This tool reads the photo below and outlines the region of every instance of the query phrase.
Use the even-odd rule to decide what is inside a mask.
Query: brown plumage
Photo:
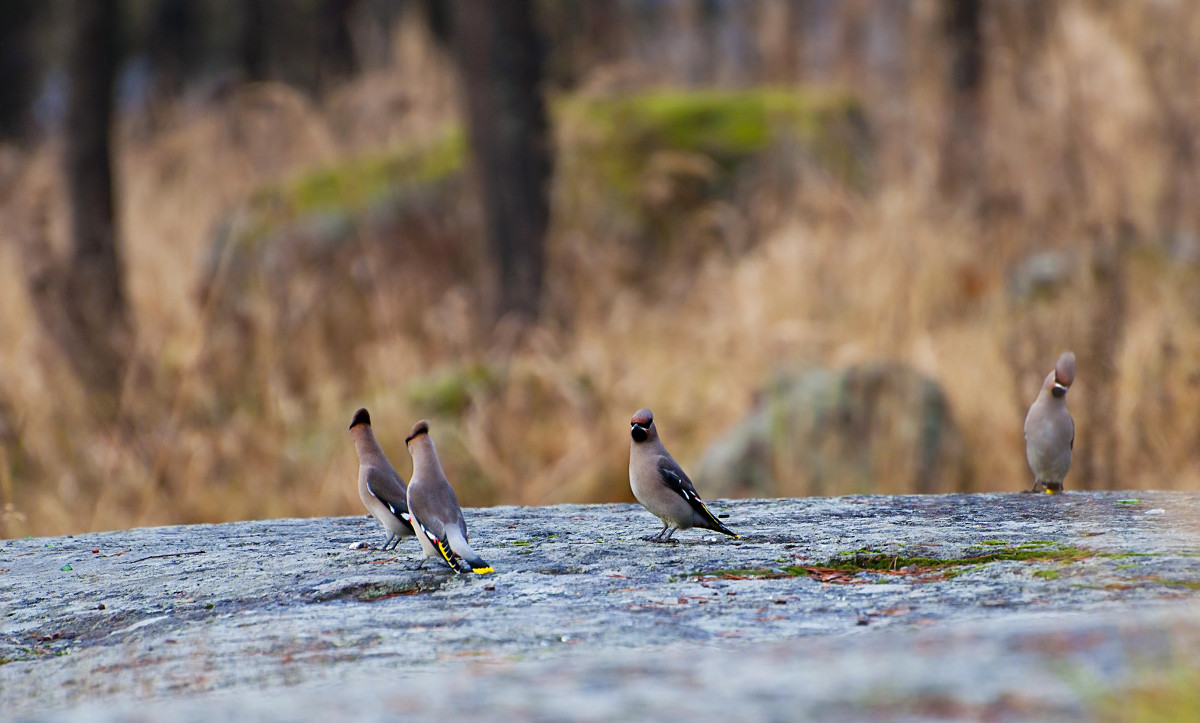
[[[363,504],[385,529],[389,536],[382,549],[395,548],[403,537],[414,535],[407,504],[407,491],[403,480],[388,459],[375,438],[368,411],[364,408],[357,410],[349,429],[359,460],[358,493]]]
[[[462,562],[474,573],[483,574],[495,571],[469,546],[466,524],[456,496],[444,474],[429,432],[428,421],[422,420],[417,423],[406,440],[414,465],[412,478],[409,483],[407,501],[423,554],[422,563],[431,557],[441,560],[457,573],[461,571]]]
[[[1030,407],[1024,426],[1027,459],[1034,476],[1033,492],[1057,493],[1063,490],[1063,481],[1069,470],[1073,450],[1074,432],[1074,423],[1066,405],[1066,395],[1075,377],[1075,355],[1069,351],[1059,357],[1054,370],[1047,375],[1036,399]]]
[[[631,488],[638,501],[663,522],[663,528],[656,536],[645,538],[654,541],[669,541],[676,530],[697,527],[716,531],[737,538],[736,534],[717,519],[705,506],[687,475],[666,450],[659,437],[650,409],[640,409],[631,419],[631,441],[629,473]]]

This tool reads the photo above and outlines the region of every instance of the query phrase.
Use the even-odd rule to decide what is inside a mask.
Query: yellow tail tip
[[[494,568],[490,566],[485,566],[487,567],[472,568],[472,572],[479,574],[485,574],[494,572]]]

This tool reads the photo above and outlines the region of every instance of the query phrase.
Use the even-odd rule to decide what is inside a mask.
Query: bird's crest
[[[358,409],[353,418],[349,429],[352,429],[360,424],[371,425],[371,420],[367,408]]]
[[[419,420],[414,426],[405,441],[406,444],[410,443],[412,440],[421,435],[429,433],[429,424],[427,420]]]

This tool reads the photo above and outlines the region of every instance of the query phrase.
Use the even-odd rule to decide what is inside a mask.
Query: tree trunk
[[[529,0],[457,0],[455,4],[454,43],[465,90],[469,139],[483,199],[488,247],[496,270],[494,299],[496,319],[511,316],[525,323],[538,318],[544,271],[545,237],[549,220],[548,183],[553,170],[547,120],[542,94],[543,48],[534,24],[533,3]]]
[[[154,93],[157,100],[175,98],[181,93],[186,81],[193,73],[201,53],[197,29],[197,7],[189,0],[157,0],[152,16],[147,48],[154,77]]]
[[[960,195],[963,191],[974,192],[981,181],[983,108],[984,60],[982,25],[982,0],[945,0],[943,7],[944,31],[949,52],[949,111],[943,146],[939,177],[939,185],[943,193],[952,196]]]
[[[625,51],[628,18],[623,15],[618,0],[585,0],[581,5],[584,44],[581,61],[584,68],[589,69],[619,60]]]
[[[329,91],[339,82],[354,75],[358,70],[358,63],[350,28],[350,22],[357,0],[320,0],[317,11],[317,76],[319,88],[323,91]]]
[[[130,331],[116,236],[109,134],[113,109],[113,87],[116,64],[115,49],[116,0],[88,0],[73,4],[74,13],[67,67],[68,81],[64,153],[64,167],[69,205],[71,250],[66,266],[50,270],[38,305],[43,320],[55,317],[50,329],[81,380],[93,390],[115,403],[123,381]]]
[[[1084,419],[1085,435],[1077,434],[1076,454],[1080,455],[1078,480],[1083,489],[1117,489],[1127,485],[1118,475],[1122,441],[1117,422],[1118,371],[1117,359],[1127,322],[1125,317],[1128,255],[1136,240],[1133,225],[1122,219],[1115,229],[1095,229],[1091,265],[1095,288],[1085,360],[1080,370],[1080,377],[1085,372],[1089,375],[1087,381],[1086,413]]]
[[[0,4],[0,78],[5,79],[0,84],[0,138],[18,138],[24,135],[28,129],[28,110],[36,91],[38,68],[34,38],[35,25],[42,7],[40,0],[6,0]]]
[[[265,80],[267,76],[267,55],[265,46],[266,36],[266,11],[263,0],[239,0],[235,5],[239,17],[236,43],[238,62],[246,81],[253,82]]]

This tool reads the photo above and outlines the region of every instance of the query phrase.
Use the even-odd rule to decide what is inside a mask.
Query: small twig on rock
[[[201,550],[185,552],[160,554],[152,555],[137,559],[127,564],[135,564],[150,559],[174,557],[203,554],[207,551]]]

